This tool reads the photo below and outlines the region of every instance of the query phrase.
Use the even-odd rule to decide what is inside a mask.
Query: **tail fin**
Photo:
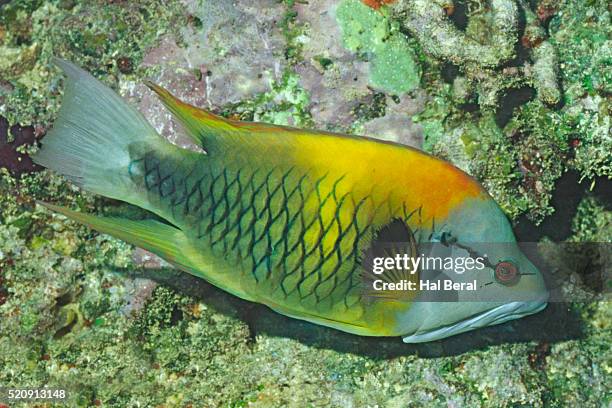
[[[127,170],[130,160],[128,146],[135,142],[151,142],[152,146],[161,144],[163,140],[141,114],[123,100],[113,91],[82,69],[69,62],[54,58],[53,62],[63,70],[67,78],[61,109],[52,130],[43,138],[41,150],[32,158],[35,162],[65,176],[78,185],[90,191],[112,198],[116,198],[136,204],[139,199],[134,194]]]

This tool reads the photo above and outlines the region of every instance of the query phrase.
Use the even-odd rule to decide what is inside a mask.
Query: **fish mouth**
[[[500,305],[484,312],[450,325],[441,327],[430,331],[414,334],[403,338],[403,343],[422,343],[441,339],[472,330],[488,326],[497,325],[503,323],[529,315],[537,313],[545,308],[547,304],[547,296],[537,300],[526,302],[512,302]]]

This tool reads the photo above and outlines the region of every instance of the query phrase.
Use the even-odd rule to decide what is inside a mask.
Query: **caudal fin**
[[[165,143],[143,116],[134,108],[129,105],[113,91],[82,69],[69,62],[54,58],[53,62],[63,70],[67,77],[61,109],[51,131],[44,137],[40,151],[32,157],[34,162],[62,174],[81,187],[98,194],[138,204],[139,198],[135,195],[127,169],[130,163],[130,159],[128,147],[135,142],[149,142],[154,146]]]

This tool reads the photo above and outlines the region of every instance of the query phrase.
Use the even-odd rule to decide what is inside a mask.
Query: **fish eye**
[[[520,279],[520,275],[518,269],[516,265],[510,261],[500,261],[495,267],[495,277],[496,281],[503,285],[510,286],[516,284]]]

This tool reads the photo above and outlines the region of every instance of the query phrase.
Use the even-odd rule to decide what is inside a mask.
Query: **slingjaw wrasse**
[[[168,222],[138,221],[93,216],[46,204],[49,208],[100,231],[154,252],[178,267],[244,299],[264,304],[280,313],[360,335],[375,336],[403,336],[406,342],[423,342],[510,320],[542,310],[547,298],[541,274],[518,249],[508,221],[500,209],[476,181],[448,163],[411,148],[364,138],[257,123],[231,121],[181,102],[163,88],[147,83],[206,153],[179,148],[160,137],[145,119],[111,90],[72,63],[56,60],[67,76],[60,115],[33,160],[61,174],[84,189],[144,208]],[[368,272],[366,257],[380,243],[395,243],[385,251],[391,255],[418,254],[425,243],[442,243],[455,257],[486,252],[486,269],[461,275],[478,286],[479,291],[459,293],[453,302],[423,301],[421,290],[373,290],[371,282],[417,282],[420,272],[397,268],[379,276]],[[507,243],[484,250],[479,243]],[[526,299],[513,296],[518,293],[531,295]]]

